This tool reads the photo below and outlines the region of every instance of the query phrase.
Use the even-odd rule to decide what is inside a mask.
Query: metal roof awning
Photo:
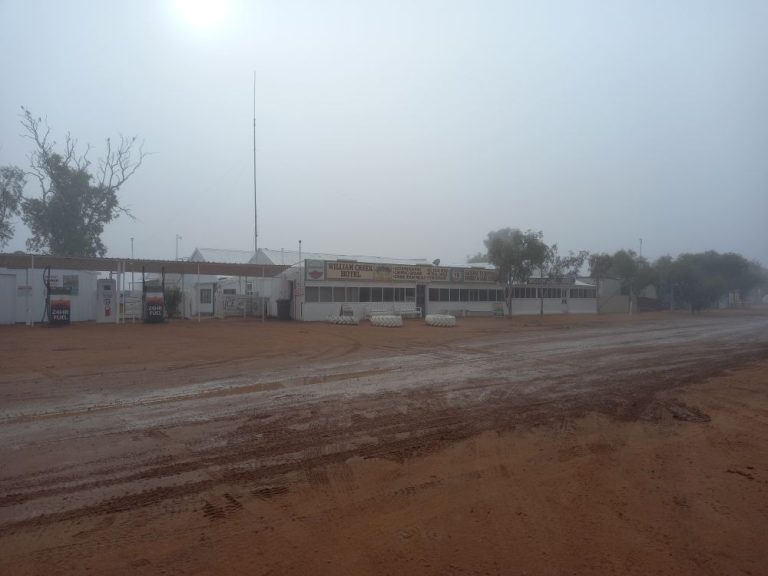
[[[197,274],[231,276],[274,277],[289,267],[281,265],[269,265],[163,260],[154,260],[118,258],[65,257],[20,253],[0,253],[0,268],[21,269],[50,267],[56,269],[109,272],[117,271],[119,266],[123,266],[123,271],[139,273],[143,270],[149,273],[184,274]]]

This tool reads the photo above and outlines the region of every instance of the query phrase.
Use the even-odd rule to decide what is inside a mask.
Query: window
[[[333,287],[333,301],[335,302],[344,303],[346,299],[345,298],[345,287]]]
[[[445,288],[441,288],[440,290],[439,288],[439,301],[450,301],[450,293],[449,289]]]
[[[371,301],[374,302],[382,302],[382,288],[380,287],[373,287],[375,288],[371,288]]]
[[[305,302],[309,303],[319,302],[319,291],[318,287],[314,286],[310,286],[305,288]]]
[[[333,289],[330,287],[319,287],[319,302],[324,303],[328,302],[332,302],[333,293]]]
[[[570,297],[579,299],[586,298],[596,298],[596,288],[571,288],[570,293]]]
[[[428,293],[429,297],[429,300],[433,302],[439,301],[439,290],[436,288],[430,288]]]
[[[226,289],[223,289],[223,294],[226,295],[235,295],[236,293],[236,289],[230,288]]]
[[[469,289],[460,289],[460,301],[464,302],[468,302],[469,300]]]
[[[478,295],[477,300],[481,302],[487,302],[489,298],[488,297],[489,290],[485,289],[479,289],[478,291]]]
[[[72,295],[78,295],[79,291],[79,275],[75,274],[63,274],[62,279],[62,284],[63,288],[69,288]]]
[[[200,288],[200,304],[212,304],[212,288]]]
[[[254,293],[254,287],[252,282],[247,282],[246,285],[246,294],[250,294],[249,295]]]
[[[416,300],[415,288],[405,288],[405,301],[408,302],[415,302]],[[430,293],[431,291],[433,289],[430,289]]]
[[[346,302],[359,302],[359,287],[347,287],[346,292]]]
[[[543,298],[553,299],[557,299],[561,298],[561,289],[559,288],[546,287],[541,289]]]
[[[383,288],[383,300],[381,301],[388,302],[393,302],[394,300],[394,289],[392,288]]]
[[[537,288],[533,287],[512,287],[511,290],[511,294],[513,299],[532,299],[538,297]],[[503,291],[498,291],[502,294],[499,298],[497,295],[498,301],[503,301]],[[549,289],[540,289],[545,291]],[[546,295],[543,297],[551,297]],[[558,289],[551,289],[554,290],[560,290]],[[558,296],[551,296],[554,297],[560,297]]]
[[[359,290],[359,302],[371,302],[371,289],[368,287],[360,287]]]

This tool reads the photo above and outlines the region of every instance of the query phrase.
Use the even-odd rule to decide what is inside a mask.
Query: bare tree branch
[[[137,143],[136,137],[128,138],[120,134],[120,142],[116,148],[108,137],[106,143],[107,152],[105,156],[99,163],[99,182],[101,186],[117,191],[138,169],[147,155],[144,151],[144,145],[142,141],[138,146],[138,151],[135,147]]]
[[[29,155],[29,174],[40,183],[41,197],[25,199],[23,219],[34,235],[27,245],[64,255],[102,255],[106,250],[100,239],[105,224],[122,214],[134,218],[129,209],[120,205],[117,192],[138,169],[147,155],[135,137],[131,138],[120,135],[119,142],[107,137],[105,154],[93,164],[88,157],[93,147],[89,144],[84,147],[68,132],[61,147],[56,152],[56,142],[51,139],[51,130],[46,121],[22,107],[21,122],[26,131],[25,136],[34,143],[34,149]]]

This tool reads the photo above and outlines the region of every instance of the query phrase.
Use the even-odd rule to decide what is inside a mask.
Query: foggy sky
[[[113,2],[0,0],[0,163],[25,165],[30,143],[21,137],[20,105],[46,117],[60,142],[66,132],[95,146],[94,160],[106,135],[138,135],[152,154],[120,193],[137,220],[122,217],[108,226],[103,237],[110,256],[130,256],[130,237],[135,237],[135,257],[174,258],[175,234],[183,235],[179,252],[187,257],[195,246],[251,250],[253,243],[252,126],[254,70],[256,74],[259,246],[294,249],[301,238],[303,250],[435,259],[457,264],[481,249],[488,231],[504,227],[543,230],[547,242],[557,242],[562,251],[638,249],[641,237],[646,257],[710,249],[739,252],[768,263],[768,2],[757,1],[529,2],[231,1],[230,14],[220,27],[201,31],[187,24],[168,1],[154,0]],[[20,224],[7,251],[22,249],[29,232]]]

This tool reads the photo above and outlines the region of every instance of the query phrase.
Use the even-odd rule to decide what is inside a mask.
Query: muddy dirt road
[[[412,321],[402,329],[241,322],[179,323],[163,326],[75,326],[65,331],[12,327],[0,332],[0,573],[262,574],[461,573],[765,573],[768,554],[755,535],[768,533],[768,377],[768,316],[759,314],[655,315],[632,318],[464,319],[456,329],[434,329]],[[725,461],[741,450],[749,464]],[[738,526],[728,524],[744,506]]]

